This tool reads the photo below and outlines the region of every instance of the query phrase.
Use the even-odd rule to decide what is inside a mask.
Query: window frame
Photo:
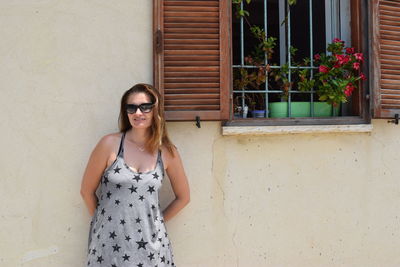
[[[369,89],[369,80],[361,82],[359,89],[353,94],[352,109],[360,115],[354,116],[334,117],[314,118],[316,117],[293,118],[240,118],[234,118],[233,113],[233,85],[231,81],[230,96],[230,105],[229,109],[230,113],[230,120],[224,121],[222,126],[276,126],[299,125],[338,125],[361,124],[369,124],[371,121]],[[367,9],[368,1],[356,0],[350,0],[351,14],[351,39],[352,45],[357,51],[361,51],[365,55],[368,55],[368,37],[366,33],[363,37],[362,32],[367,32],[368,26],[368,7]],[[368,68],[369,61],[367,56],[361,70],[365,73],[369,73]],[[232,8],[230,4],[229,18],[230,24],[230,36],[232,39]],[[232,49],[231,40],[228,48]]]

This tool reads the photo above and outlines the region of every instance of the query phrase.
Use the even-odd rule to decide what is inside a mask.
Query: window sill
[[[289,134],[299,134],[332,133],[371,133],[373,128],[372,124],[353,124],[349,125],[303,125],[281,126],[222,126],[222,135],[226,136],[239,135],[266,135]]]

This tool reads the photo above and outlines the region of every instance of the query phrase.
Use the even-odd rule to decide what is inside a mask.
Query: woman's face
[[[148,109],[146,110],[147,107],[144,105],[141,107],[145,107],[144,112],[139,108],[137,108],[136,112],[132,113],[135,110],[128,110],[127,114],[129,119],[130,123],[134,129],[145,129],[151,126],[153,118],[153,110],[152,108],[150,112],[145,112],[149,110]],[[141,92],[139,93],[134,93],[129,96],[127,100],[128,105],[132,104],[137,106],[148,103],[152,103],[150,97],[146,94]]]

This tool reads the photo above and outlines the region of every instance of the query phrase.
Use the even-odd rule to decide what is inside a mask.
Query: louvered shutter
[[[374,0],[372,8],[372,20],[371,22],[373,43],[372,46],[372,74],[373,82],[372,86],[374,95],[374,118],[393,118],[396,113],[400,113],[400,0],[387,1],[381,0]]]
[[[230,56],[228,39],[229,35],[228,1],[222,0],[201,1],[197,0],[186,1],[154,0],[154,83],[163,95],[165,113],[167,120],[195,120],[197,115],[202,120],[223,120],[229,118]]]

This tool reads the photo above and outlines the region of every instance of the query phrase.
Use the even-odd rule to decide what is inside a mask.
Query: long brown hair
[[[163,102],[160,93],[152,85],[141,83],[135,85],[124,93],[121,99],[121,102],[119,118],[119,126],[120,132],[126,132],[132,128],[126,111],[126,107],[127,101],[130,95],[136,93],[145,93],[150,99],[152,103],[154,103],[152,124],[149,130],[149,139],[147,140],[146,147],[149,151],[153,152],[158,149],[159,149],[161,145],[164,145],[171,154],[174,155],[173,151],[174,146],[169,137],[165,125],[165,120],[163,112]]]

